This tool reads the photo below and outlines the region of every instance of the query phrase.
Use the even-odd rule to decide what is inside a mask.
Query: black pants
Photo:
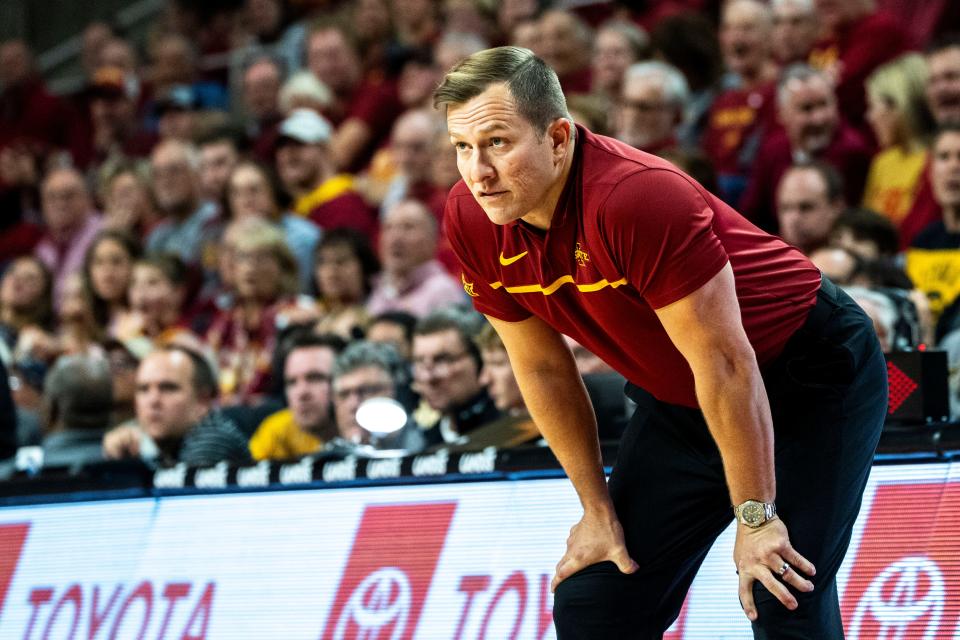
[[[778,511],[787,526],[793,547],[817,566],[813,593],[801,593],[789,586],[800,605],[791,613],[757,581],[753,589],[759,616],[752,628],[756,639],[835,640],[843,637],[835,578],[847,548],[887,409],[887,369],[870,320],[849,297],[824,278],[817,302],[803,327],[792,336],[781,355],[762,371],[773,414]],[[676,618],[694,576],[716,538],[729,526],[733,516],[720,456],[700,411],[659,402],[629,384],[628,391],[639,406],[623,437],[609,485],[630,553],[640,568],[635,574],[622,575],[611,561],[586,567],[557,586],[554,615],[558,639],[657,639]],[[736,591],[730,593],[730,606],[739,606]]]

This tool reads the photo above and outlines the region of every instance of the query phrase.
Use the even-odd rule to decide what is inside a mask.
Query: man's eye
[[[462,142],[458,142],[454,145],[457,151],[467,150],[468,146],[466,143]]]
[[[495,138],[491,138],[490,142],[492,146],[497,147],[502,146],[504,143],[503,139],[498,137],[493,137]]]

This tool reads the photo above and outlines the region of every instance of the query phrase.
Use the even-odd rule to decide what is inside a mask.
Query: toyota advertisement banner
[[[0,638],[7,640],[198,640],[203,639],[412,640],[554,639],[549,582],[570,527],[579,517],[578,503],[567,480],[551,479],[190,496],[7,508],[0,511]],[[960,465],[919,464],[875,467],[846,562],[838,579],[847,637],[855,640],[955,640],[960,637]],[[719,539],[695,581],[680,616],[665,637],[670,640],[751,638],[749,626],[738,605],[730,529]]]

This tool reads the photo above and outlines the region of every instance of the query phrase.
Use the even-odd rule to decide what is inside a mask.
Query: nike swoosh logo
[[[505,258],[502,252],[499,257],[500,264],[504,266],[508,266],[521,259],[526,256],[529,252],[525,251],[520,254],[509,258]]]

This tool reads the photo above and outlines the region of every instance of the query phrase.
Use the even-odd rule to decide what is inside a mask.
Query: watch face
[[[756,502],[749,502],[743,506],[741,514],[744,522],[750,526],[757,526],[763,523],[765,514],[763,504]]]

